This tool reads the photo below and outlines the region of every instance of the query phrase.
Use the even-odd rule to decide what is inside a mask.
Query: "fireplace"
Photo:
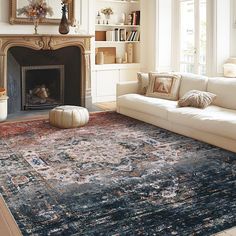
[[[8,113],[16,113],[26,109],[42,109],[56,105],[62,104],[71,105],[84,106],[88,108],[92,106],[91,91],[91,69],[90,65],[91,35],[50,35],[46,34],[38,35],[0,35],[0,87],[6,88],[9,97],[8,104]],[[43,74],[49,72],[49,77]],[[28,76],[32,77],[29,83]],[[37,76],[38,72],[42,76]],[[37,75],[31,76],[32,73]],[[64,74],[62,66],[64,66]]]
[[[46,65],[44,66],[26,66],[22,67],[22,93],[21,98],[22,96],[22,110],[35,109],[43,109],[52,108],[56,106],[64,104],[64,65]]]

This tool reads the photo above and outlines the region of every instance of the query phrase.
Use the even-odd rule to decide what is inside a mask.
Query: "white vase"
[[[100,65],[104,64],[104,53],[102,52],[97,52],[96,57],[96,64]]]
[[[124,25],[125,25],[126,21],[126,15],[127,14],[123,13],[121,15],[121,24]]]
[[[109,24],[110,16],[111,15],[105,15],[106,20],[106,24]]]

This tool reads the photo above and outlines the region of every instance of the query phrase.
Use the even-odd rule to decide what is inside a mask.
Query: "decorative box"
[[[228,63],[227,63],[223,65],[224,72],[224,76],[227,77],[236,77],[236,64]]]

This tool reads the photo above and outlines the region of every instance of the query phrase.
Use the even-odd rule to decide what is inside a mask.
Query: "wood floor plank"
[[[0,235],[9,236],[22,236],[21,232],[16,223],[4,200],[0,193]]]

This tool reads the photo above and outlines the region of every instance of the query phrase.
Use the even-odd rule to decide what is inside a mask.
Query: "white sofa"
[[[209,78],[202,76],[191,74],[182,74],[181,82],[179,92],[179,97],[182,97],[187,91],[194,90],[208,91],[217,95],[216,99],[214,100],[213,104],[204,109],[200,109],[191,107],[183,107],[181,108],[177,106],[177,101],[173,101],[157,98],[148,97],[138,94],[138,82],[131,82],[119,83],[117,86],[117,112],[134,118],[166,129],[187,136],[215,145],[231,151],[236,152],[236,78],[229,78],[221,77]]]

